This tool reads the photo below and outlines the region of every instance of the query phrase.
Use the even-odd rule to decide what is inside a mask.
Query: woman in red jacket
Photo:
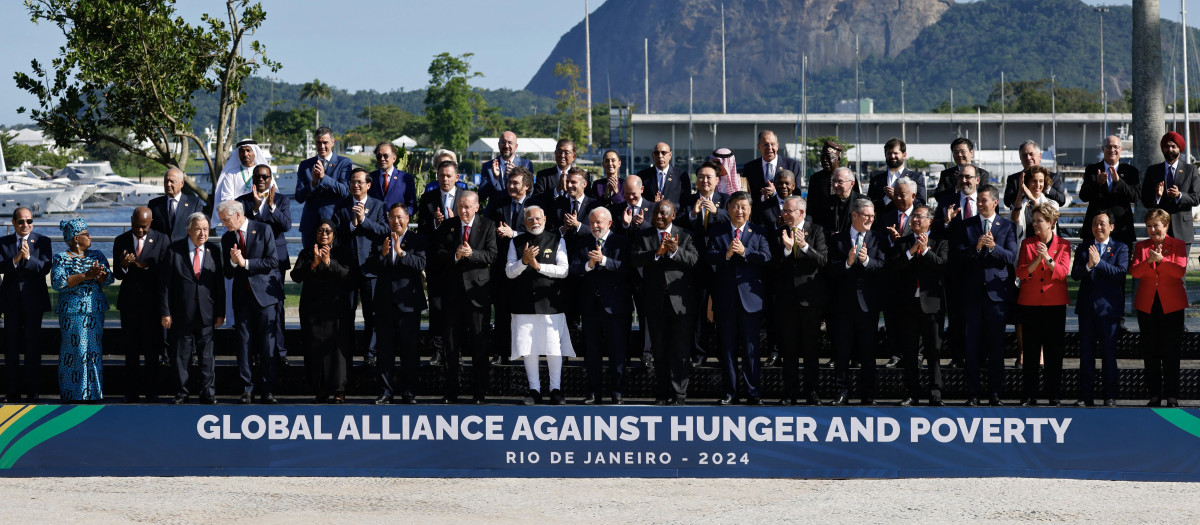
[[[1021,243],[1015,275],[1021,280],[1018,302],[1023,329],[1022,338],[1023,348],[1024,396],[1021,406],[1037,405],[1039,366],[1038,354],[1043,351],[1045,366],[1045,392],[1051,406],[1059,405],[1063,358],[1066,308],[1069,301],[1066,280],[1071,268],[1070,262],[1071,244],[1054,233],[1059,214],[1057,207],[1049,204],[1040,204],[1033,207],[1031,218],[1032,235]]]
[[[1163,209],[1151,209],[1146,214],[1144,220],[1149,238],[1136,244],[1133,250],[1133,261],[1130,268],[1130,275],[1139,280],[1134,303],[1137,313],[1140,332],[1140,345],[1143,353],[1150,399],[1147,406],[1161,406],[1163,397],[1167,397],[1167,407],[1177,407],[1180,370],[1180,347],[1184,324],[1184,311],[1188,302],[1183,280],[1186,268],[1187,247],[1184,241],[1166,236],[1171,217]]]

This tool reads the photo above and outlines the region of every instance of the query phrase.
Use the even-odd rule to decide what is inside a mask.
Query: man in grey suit
[[[1178,133],[1172,131],[1166,133],[1160,141],[1160,146],[1166,162],[1148,166],[1142,186],[1142,203],[1147,209],[1160,208],[1169,213],[1171,218],[1168,227],[1168,235],[1181,240],[1190,246],[1194,237],[1192,214],[1192,208],[1200,203],[1200,184],[1195,166],[1181,159],[1181,152],[1185,150],[1184,138]]]

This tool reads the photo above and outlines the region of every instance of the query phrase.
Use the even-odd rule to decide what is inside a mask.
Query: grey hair
[[[524,208],[523,216],[528,217],[529,213],[534,210],[541,211],[545,216],[545,212],[541,206],[537,205],[531,205]]]
[[[833,175],[833,179],[836,180],[839,174],[844,171],[850,175],[852,180],[855,179],[854,171],[849,168],[844,166],[836,169]]]
[[[209,222],[208,217],[202,212],[196,212],[189,215],[187,219],[187,229],[191,229],[199,220],[204,220],[205,222]]]
[[[607,220],[612,221],[612,213],[606,208],[601,206],[593,209],[589,214],[589,218],[597,214],[603,215]]]
[[[453,160],[457,165],[457,155],[453,151],[446,149],[439,149],[435,151],[433,158],[436,159],[444,155],[449,156],[451,160]]]
[[[851,210],[855,213],[859,213],[861,214],[864,209],[869,208],[874,208],[874,204],[869,199],[863,198],[859,198],[853,202]]]
[[[1031,146],[1040,153],[1043,151],[1039,144],[1033,140],[1026,140],[1021,143],[1018,149],[1018,152],[1022,152],[1027,147]]]
[[[217,207],[217,211],[218,215],[223,215],[235,213],[244,215],[244,208],[241,202],[234,200],[229,200],[220,203]]]
[[[893,189],[898,189],[902,186],[907,187],[911,193],[915,194],[917,190],[917,186],[916,182],[912,179],[908,177],[899,177],[893,184]]]
[[[797,203],[799,209],[803,210],[807,210],[807,204],[806,199],[798,195],[793,195],[784,199],[784,203],[794,202]]]

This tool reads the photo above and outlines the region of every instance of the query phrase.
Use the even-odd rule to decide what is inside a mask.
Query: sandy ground
[[[972,523],[976,522],[1151,523],[1196,523],[1200,518],[1200,484],[1026,479],[798,480],[683,479],[455,479],[182,477],[174,478],[58,478],[0,479],[0,493],[5,523],[421,523],[539,524],[544,523],[691,523],[752,524],[811,522],[830,523]]]

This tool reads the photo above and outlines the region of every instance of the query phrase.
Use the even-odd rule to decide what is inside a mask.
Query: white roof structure
[[[407,149],[411,149],[417,146],[417,142],[413,139],[407,135],[403,135],[390,142],[397,147],[403,147]]]
[[[536,155],[539,160],[552,159],[558,139],[548,138],[537,138],[519,137],[517,141],[517,155],[529,154]],[[497,137],[485,138],[478,139],[468,147],[467,154],[477,154],[483,157],[493,157],[499,153]]]
[[[13,134],[10,144],[17,144],[29,146],[52,145],[52,141],[46,136],[42,130],[26,128],[8,132]]]

